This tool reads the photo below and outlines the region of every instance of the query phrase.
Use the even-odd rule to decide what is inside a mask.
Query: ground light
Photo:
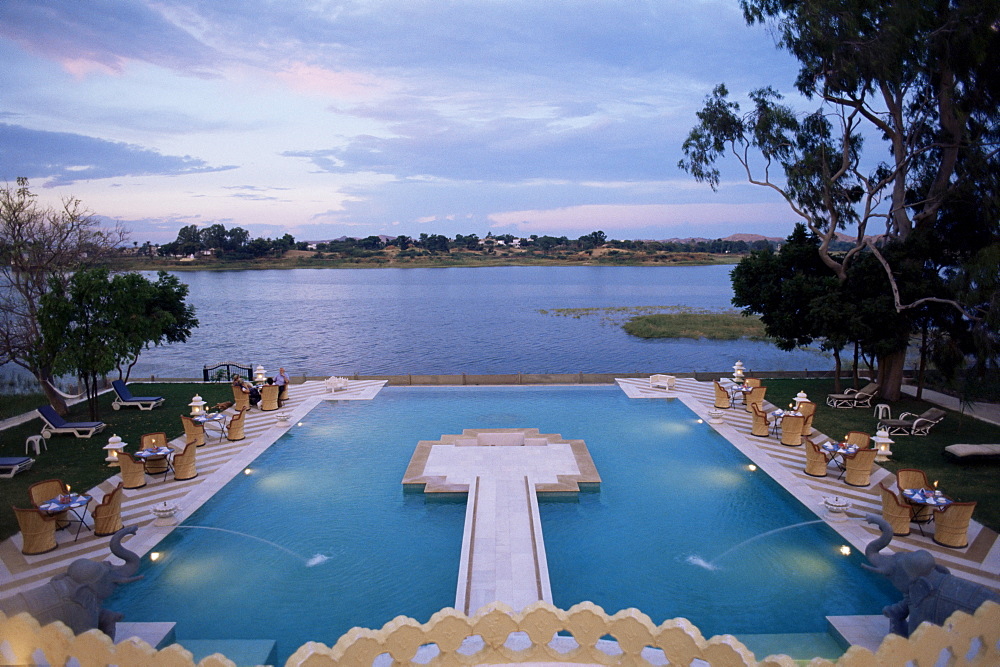
[[[843,555],[848,557],[851,553],[851,549],[850,547],[846,545],[842,545],[839,549],[839,552]]]

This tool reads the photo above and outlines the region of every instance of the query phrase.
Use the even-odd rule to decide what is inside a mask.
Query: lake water
[[[772,370],[828,369],[833,361],[815,351],[783,352],[766,343],[746,341],[644,340],[627,335],[619,326],[598,315],[577,318],[541,313],[560,308],[675,306],[721,310],[731,308],[730,265],[677,267],[509,267],[416,269],[315,269],[209,272],[184,272],[176,275],[191,288],[189,300],[195,307],[200,324],[188,342],[145,351],[131,377],[200,377],[204,365],[227,361],[263,366],[271,372],[283,365],[291,375],[313,375],[439,374],[673,372],[728,370],[738,357],[751,369]]]

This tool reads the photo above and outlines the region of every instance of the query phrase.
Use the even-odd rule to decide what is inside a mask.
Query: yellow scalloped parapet
[[[599,607],[586,601],[564,611],[539,601],[517,614],[501,602],[491,605],[470,618],[451,608],[440,610],[425,625],[400,615],[378,630],[353,628],[332,647],[314,642],[305,643],[286,662],[287,667],[359,667],[370,664],[379,656],[388,653],[397,664],[408,665],[422,646],[435,645],[439,653],[429,664],[440,667],[529,663],[570,663],[578,665],[647,665],[642,653],[645,648],[660,649],[671,665],[689,665],[697,658],[714,667],[791,667],[797,663],[787,656],[768,656],[760,661],[734,637],[725,634],[705,640],[698,629],[685,618],[671,619],[657,626],[642,612],[631,608],[609,616]],[[890,634],[875,653],[853,646],[835,663],[816,657],[810,667],[876,667],[947,664],[956,667],[994,667],[1000,664],[1000,605],[988,601],[973,616],[958,611],[942,626],[923,624],[909,639]],[[116,664],[125,667],[194,667],[192,654],[176,644],[158,651],[136,638],[116,644],[96,629],[76,636],[58,621],[43,628],[27,613],[8,618],[0,612],[0,664],[63,664],[74,657],[81,666]],[[235,664],[218,653],[200,660],[198,667],[227,667]],[[620,652],[612,656],[599,647],[600,638],[609,636],[616,638]],[[575,641],[575,647],[553,646],[556,632]],[[458,652],[467,638],[477,637],[477,647]],[[518,633],[519,641],[507,646],[511,633]]]

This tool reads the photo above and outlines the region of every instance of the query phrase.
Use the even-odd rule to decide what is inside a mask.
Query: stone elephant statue
[[[882,534],[866,546],[865,554],[871,565],[861,564],[867,569],[886,576],[895,587],[904,594],[900,602],[885,607],[882,613],[890,619],[890,631],[907,638],[924,620],[941,626],[956,610],[973,614],[983,602],[990,600],[1000,603],[1000,595],[986,587],[951,574],[948,568],[938,564],[927,550],[889,554],[882,554],[881,550],[889,544],[893,536],[891,526],[881,517],[866,515],[867,522],[878,526]]]
[[[134,535],[138,527],[133,526],[123,528],[115,533],[110,540],[110,551],[126,563],[116,566],[109,563],[82,558],[71,563],[65,572],[55,576],[47,583],[5,599],[0,600],[0,610],[9,616],[27,611],[43,626],[55,621],[61,621],[77,634],[96,628],[114,639],[116,624],[124,616],[101,607],[103,601],[115,591],[118,585],[135,581],[143,577],[135,575],[140,563],[140,556],[120,545],[124,535]]]

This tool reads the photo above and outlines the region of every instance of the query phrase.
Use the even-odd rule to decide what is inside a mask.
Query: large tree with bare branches
[[[996,298],[983,293],[990,283],[996,288],[996,275],[983,277],[980,269],[999,243],[995,173],[1000,169],[997,150],[1000,132],[1000,2],[984,0],[740,0],[748,24],[769,24],[779,44],[801,63],[795,88],[818,106],[808,114],[797,113],[771,87],[749,93],[750,109],[744,112],[722,84],[709,96],[683,148],[682,168],[715,189],[720,183],[719,159],[735,157],[751,183],[768,188],[784,199],[819,240],[820,261],[844,284],[857,261],[874,257],[884,268],[886,294],[891,295],[896,311],[925,321],[952,311],[966,330],[997,347],[995,328],[990,339],[990,319],[996,317]],[[898,399],[906,346],[879,354],[879,376],[886,399]],[[899,279],[903,264],[918,265],[945,278],[932,293]],[[840,254],[830,248],[844,229],[856,230],[853,248]]]
[[[55,389],[51,359],[45,354],[38,318],[40,299],[50,288],[50,279],[65,284],[74,271],[100,264],[107,255],[124,242],[126,235],[119,225],[106,229],[75,198],[64,198],[58,207],[42,206],[30,189],[26,178],[18,178],[14,189],[9,184],[0,189],[0,363],[13,363],[29,371],[38,381],[53,407],[63,415],[66,411],[65,398]]]

